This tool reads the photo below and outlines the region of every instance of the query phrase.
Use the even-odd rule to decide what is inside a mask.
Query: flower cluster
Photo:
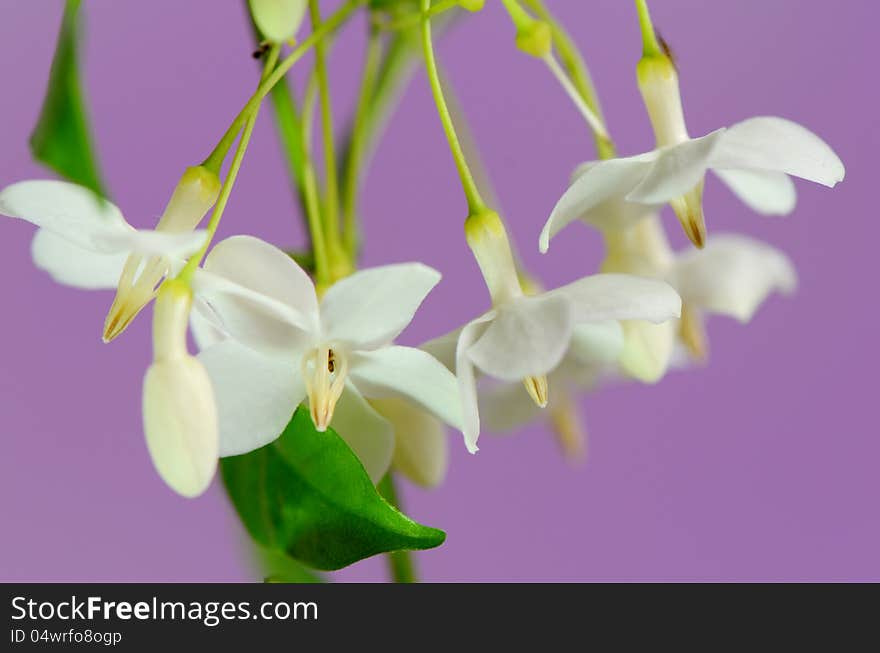
[[[600,160],[580,165],[546,221],[537,242],[542,253],[566,225],[579,221],[599,231],[607,252],[596,272],[549,291],[517,261],[503,218],[484,201],[458,137],[434,60],[431,21],[456,7],[478,12],[483,2],[370,3],[375,32],[417,31],[427,74],[469,207],[463,232],[488,289],[488,308],[459,328],[415,348],[394,343],[441,278],[440,272],[416,261],[357,270],[355,191],[372,106],[358,114],[345,166],[335,164],[325,53],[328,37],[363,3],[351,0],[323,21],[314,2],[249,0],[265,65],[260,85],[208,159],[184,172],[154,230],[133,229],[116,206],[75,182],[42,180],[21,181],[0,190],[0,213],[38,226],[32,249],[34,263],[61,283],[79,288],[116,290],[102,334],[106,343],[116,339],[153,300],[153,360],[143,381],[143,422],[148,451],[162,480],[184,497],[198,496],[211,484],[219,458],[252,453],[279,438],[303,403],[317,432],[332,430],[345,441],[375,484],[392,469],[427,487],[442,482],[447,465],[446,430],[460,431],[469,452],[476,453],[482,424],[500,432],[545,415],[568,458],[583,458],[585,431],[576,412],[577,396],[610,378],[657,382],[671,367],[707,357],[706,315],[722,313],[746,323],[771,291],[792,292],[797,282],[793,265],[780,250],[745,236],[708,233],[701,198],[709,169],[749,207],[762,214],[786,214],[796,206],[792,176],[831,186],[843,179],[844,166],[828,145],[804,127],[779,117],[757,117],[692,139],[685,124],[676,65],[664,43],[657,39],[645,2],[637,1],[644,47],[636,78],[657,140],[653,151],[618,158],[585,69],[571,50],[571,42],[540,1],[504,0],[520,49],[546,63],[595,135]],[[301,139],[290,160],[312,236],[308,262],[252,235],[238,235],[214,244],[212,240],[242,161],[261,102],[306,51],[315,51],[315,79],[325,139],[324,189],[319,188],[305,125],[293,121]],[[659,215],[666,204],[670,206],[695,247],[677,253],[670,247]],[[292,40],[310,7],[312,34],[298,44]],[[238,145],[225,179],[220,178],[221,166],[237,137]],[[187,329],[193,332],[198,354],[188,352]],[[366,87],[378,76],[367,61]],[[294,49],[281,60],[285,43]]]

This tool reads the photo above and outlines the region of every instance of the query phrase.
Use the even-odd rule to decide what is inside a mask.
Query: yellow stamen
[[[545,374],[540,376],[529,376],[522,380],[529,395],[536,404],[542,408],[546,407],[548,402],[548,381]]]
[[[338,351],[326,346],[322,346],[313,350],[303,359],[302,368],[302,373],[305,380],[311,418],[317,430],[321,432],[325,431],[330,424],[332,420],[335,407],[344,389],[347,370],[347,358]]]

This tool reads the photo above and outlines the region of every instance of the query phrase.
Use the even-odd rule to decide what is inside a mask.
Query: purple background
[[[590,459],[577,470],[562,461],[547,430],[539,424],[507,439],[484,434],[479,455],[469,456],[456,435],[447,483],[437,492],[404,488],[409,514],[449,532],[446,546],[418,556],[426,580],[788,579],[880,579],[880,535],[876,379],[877,288],[867,268],[880,236],[873,200],[878,140],[875,39],[880,10],[872,0],[826,3],[785,0],[714,3],[670,0],[654,3],[655,20],[678,54],[688,125],[696,136],[753,115],[774,114],[800,121],[830,141],[847,165],[847,180],[833,191],[799,182],[799,208],[787,219],[754,216],[714,181],[706,189],[709,231],[738,231],[766,239],[790,253],[798,267],[802,285],[795,298],[770,300],[747,328],[720,318],[711,323],[712,361],[708,368],[670,375],[656,387],[629,385],[604,389],[582,402],[591,431]],[[0,428],[5,449],[0,461],[0,580],[231,581],[252,579],[243,536],[218,484],[194,502],[174,496],[154,474],[141,437],[140,383],[149,358],[149,319],[142,318],[112,347],[100,343],[100,330],[111,296],[62,288],[34,269],[28,256],[32,227],[12,221],[0,225],[0,273],[4,278],[0,359]],[[86,3],[85,76],[101,161],[114,197],[135,225],[153,225],[183,167],[202,159],[254,87],[256,71],[240,2],[212,0]],[[574,165],[594,154],[583,122],[541,65],[513,49],[511,28],[497,2],[443,38],[438,50],[461,99],[527,265],[552,286],[594,271],[602,255],[598,235],[572,227],[545,258],[536,252],[537,234]],[[464,203],[423,76],[419,75],[406,94],[371,167],[363,197],[367,264],[422,259],[446,275],[403,340],[413,343],[443,333],[487,306],[487,295],[463,240]],[[0,147],[0,184],[47,174],[29,160],[26,141],[39,109],[63,2],[5,1],[0,8]],[[633,79],[640,43],[631,1],[552,2],[587,56],[622,153],[642,152],[654,142]],[[288,246],[301,242],[301,232],[267,111],[261,119],[221,230],[223,234],[252,233]],[[334,48],[331,71],[335,106],[343,117],[351,106],[363,44],[363,21],[358,19]],[[379,557],[337,574],[341,580],[380,580],[385,566]]]

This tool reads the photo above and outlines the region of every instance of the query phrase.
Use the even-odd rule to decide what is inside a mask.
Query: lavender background
[[[712,360],[707,368],[670,375],[656,387],[632,385],[604,389],[582,402],[591,432],[590,459],[577,470],[563,462],[546,428],[538,425],[505,439],[484,434],[479,455],[468,455],[458,437],[451,437],[451,473],[439,492],[404,488],[409,514],[449,532],[446,546],[418,556],[426,580],[617,580],[621,579],[880,580],[880,535],[877,419],[877,288],[868,264],[880,236],[874,201],[878,123],[874,36],[880,9],[871,0],[838,2],[668,0],[653,3],[656,21],[677,52],[690,131],[697,135],[753,115],[774,114],[800,121],[830,141],[847,165],[847,180],[833,191],[799,182],[799,208],[790,218],[768,219],[753,215],[715,182],[706,187],[709,232],[738,231],[765,239],[790,253],[800,272],[801,288],[793,299],[772,298],[747,328],[722,318],[711,322]],[[28,256],[32,227],[10,221],[0,224],[0,273],[3,277],[2,338],[0,345],[0,519],[0,580],[233,581],[253,579],[240,530],[219,485],[194,502],[178,498],[155,477],[141,437],[140,382],[149,358],[149,319],[139,319],[120,341],[105,347],[98,337],[110,295],[62,288],[34,269]],[[153,225],[183,167],[202,159],[254,86],[256,72],[241,3],[233,0],[118,2],[86,1],[85,77],[101,160],[113,196],[135,225]],[[545,258],[537,253],[537,234],[574,164],[592,156],[591,141],[578,115],[540,64],[513,50],[511,28],[497,1],[444,38],[438,49],[461,99],[526,262],[550,286],[593,272],[602,256],[598,236],[573,227]],[[374,158],[363,196],[367,265],[420,258],[446,275],[405,336],[414,343],[446,331],[487,306],[487,296],[461,234],[465,207],[423,77],[417,75]],[[47,175],[29,160],[26,143],[41,101],[63,2],[6,0],[0,4],[0,184]],[[629,1],[551,1],[589,59],[621,152],[641,152],[654,142],[633,80],[639,45],[634,8]],[[302,238],[268,111],[263,114],[224,222],[222,234],[251,233],[291,246]],[[364,31],[359,19],[334,48],[331,72],[336,109],[345,117],[355,91]],[[336,575],[345,580],[383,580],[384,562],[376,557]]]

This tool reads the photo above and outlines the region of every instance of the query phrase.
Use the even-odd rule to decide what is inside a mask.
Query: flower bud
[[[637,75],[638,85],[652,125],[658,148],[685,142],[689,137],[684,118],[677,71],[670,57],[662,53],[642,57],[637,67]]]
[[[119,282],[116,295],[105,320],[103,338],[106,343],[119,336],[143,308],[154,297],[156,287],[168,271],[171,262],[167,258],[160,256],[147,257],[133,253],[125,263]],[[158,231],[179,233],[193,230],[215,203],[220,191],[221,183],[216,174],[201,166],[188,168],[179,181],[156,227]]]
[[[147,446],[158,474],[173,490],[185,497],[196,497],[207,489],[215,473],[219,450],[217,415],[212,386],[207,372],[199,360],[188,353],[186,342],[187,327],[192,301],[191,290],[184,282],[173,280],[165,283],[159,293],[154,310],[153,335],[154,361],[145,375],[143,387],[143,422]]]
[[[457,4],[463,9],[473,13],[481,11],[485,5],[485,0],[457,0]]]
[[[303,20],[307,4],[306,0],[249,0],[250,11],[259,30],[266,39],[275,43],[282,43],[291,39],[299,28]]]
[[[505,227],[497,213],[488,210],[481,213],[469,216],[465,222],[466,239],[477,261],[493,301],[493,305],[497,306],[522,295],[522,291]]]

